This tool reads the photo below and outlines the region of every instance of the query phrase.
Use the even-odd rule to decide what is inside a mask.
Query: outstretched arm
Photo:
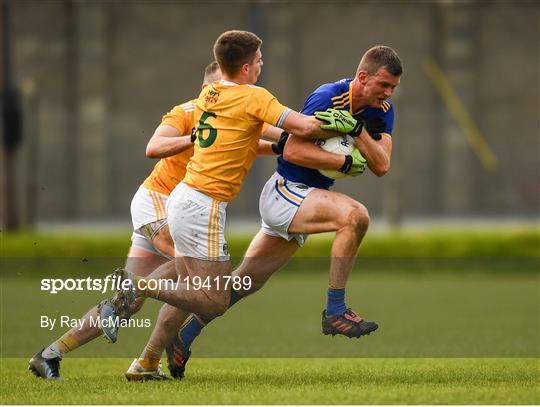
[[[193,142],[191,140],[191,135],[181,135],[179,131],[175,127],[167,125],[159,125],[156,129],[147,145],[146,152],[146,156],[149,158],[165,158],[179,153],[188,149],[193,146]]]
[[[328,123],[319,120],[313,116],[308,116],[291,110],[281,126],[285,131],[298,137],[313,139],[324,139],[337,136],[342,134],[335,131],[322,130],[320,126]]]

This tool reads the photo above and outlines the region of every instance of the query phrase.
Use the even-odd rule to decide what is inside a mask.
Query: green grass
[[[368,233],[362,245],[360,255],[371,257],[414,257],[503,256],[540,256],[540,230],[535,226],[512,229],[485,229],[464,231],[448,230],[438,230],[411,232]],[[25,257],[53,257],[57,256],[72,257],[121,257],[125,255],[130,244],[131,231],[123,233],[95,233],[57,232],[49,234],[25,232],[17,233],[0,232],[0,251],[2,256]],[[324,257],[330,255],[330,246],[333,239],[333,234],[311,235],[304,247],[299,251],[298,256],[313,257]],[[232,256],[242,256],[252,237],[226,233]]]
[[[539,404],[539,359],[270,359],[194,359],[190,363],[186,379],[180,382],[127,383],[122,375],[129,365],[130,359],[66,359],[62,364],[62,372],[65,378],[62,382],[48,382],[34,378],[26,369],[27,359],[8,359],[1,362],[1,404],[275,404]]]
[[[118,344],[111,346],[99,339],[73,352],[62,363],[62,383],[39,381],[26,370],[27,360],[39,349],[54,340],[67,329],[58,327],[51,331],[39,327],[40,315],[55,317],[66,314],[76,319],[104,296],[97,292],[63,292],[53,295],[40,291],[40,279],[48,277],[81,278],[102,276],[123,262],[130,235],[97,236],[71,234],[39,235],[33,234],[1,235],[0,290],[0,400],[2,404],[405,404],[540,404],[540,380],[539,232],[532,229],[490,232],[449,232],[369,234],[347,286],[347,304],[380,324],[380,329],[369,337],[356,340],[320,335],[320,313],[325,304],[330,237],[314,235],[292,263],[275,275],[261,291],[235,305],[229,312],[209,325],[193,345],[194,358],[190,361],[187,380],[180,382],[152,383],[127,383],[122,376],[134,356],[139,354],[151,330],[144,328],[122,329]],[[151,300],[136,317],[154,319],[160,303]],[[249,236],[230,239],[233,254],[241,254],[249,241]]]

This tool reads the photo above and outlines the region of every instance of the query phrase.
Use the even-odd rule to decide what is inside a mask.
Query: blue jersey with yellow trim
[[[316,89],[307,99],[301,113],[308,115],[312,115],[317,111],[323,111],[329,108],[332,108],[349,111],[352,115],[351,104],[351,85],[352,79],[343,79],[333,83],[325,84]],[[300,166],[284,160],[282,156],[278,156],[277,172],[283,177],[291,181],[303,183],[311,187],[327,189],[334,184],[334,180],[323,175],[317,170]],[[394,116],[394,112],[393,105],[388,101],[384,101],[382,108],[376,108],[368,107],[361,112],[365,117],[382,117],[386,122],[386,128],[385,133],[392,135]]]

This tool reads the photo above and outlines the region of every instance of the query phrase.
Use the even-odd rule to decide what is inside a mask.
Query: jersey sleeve
[[[193,126],[193,120],[194,104],[190,102],[180,105],[176,105],[173,109],[163,116],[160,125],[167,125],[176,128],[181,135],[186,135],[191,134],[191,130]]]
[[[333,95],[333,93],[329,87],[323,85],[317,89],[307,98],[305,103],[300,113],[307,115],[313,115],[317,111],[324,111],[329,108],[333,107],[331,98]]]
[[[385,112],[384,111],[383,117],[386,123],[386,128],[385,133],[389,134],[387,135],[392,135],[393,128],[394,122],[394,107],[393,105],[389,103],[390,104],[390,108]]]
[[[263,88],[254,88],[254,94],[247,105],[246,110],[247,114],[252,117],[279,128],[287,115],[292,110],[281,104],[270,92]]]

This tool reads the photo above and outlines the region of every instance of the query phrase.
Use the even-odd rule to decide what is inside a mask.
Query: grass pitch
[[[67,356],[61,366],[62,382],[51,382],[35,378],[27,369],[28,359],[38,350],[59,336],[65,329],[48,330],[39,327],[40,314],[55,316],[66,313],[78,318],[103,296],[87,291],[50,294],[39,291],[40,278],[58,275],[66,277],[103,275],[122,262],[121,256],[125,250],[125,240],[80,237],[11,236],[0,243],[3,258],[0,264],[0,403],[5,404],[540,404],[540,334],[538,230],[532,232],[440,235],[398,235],[387,238],[372,238],[363,248],[347,289],[348,303],[368,318],[376,320],[382,326],[374,335],[358,340],[323,336],[320,332],[320,313],[324,305],[327,278],[329,241],[313,239],[299,254],[299,258],[275,275],[263,290],[236,305],[222,317],[210,324],[194,344],[186,379],[180,382],[128,383],[123,376],[131,361],[140,352],[150,329],[123,330],[115,347],[99,339]],[[149,302],[140,315],[155,318],[159,303]],[[241,254],[246,240],[230,241],[236,248],[233,253]]]
[[[540,376],[538,359],[425,359],[413,358],[361,359],[279,359],[271,358],[249,359],[217,359],[195,358],[189,363],[187,377],[183,381],[130,383],[124,379],[123,373],[129,365],[130,359],[73,359],[62,361],[63,382],[51,382],[36,378],[26,370],[27,359],[2,359],[1,392],[1,404],[393,404],[540,404],[539,380]]]

